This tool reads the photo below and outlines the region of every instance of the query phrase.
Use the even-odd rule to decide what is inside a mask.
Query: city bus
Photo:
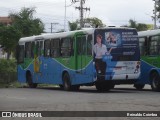
[[[160,91],[160,29],[156,29],[158,30],[151,30],[138,32],[139,40],[140,49],[141,59],[141,76],[137,84],[143,88],[145,84],[147,84],[151,85],[152,90],[155,91]]]
[[[96,86],[97,91],[107,91],[113,88],[117,84],[133,84],[139,79],[140,75],[140,56],[138,36],[136,29],[128,28],[123,28],[109,27],[107,28],[97,28],[85,29],[73,31],[58,33],[50,33],[34,36],[21,38],[18,43],[17,50],[17,62],[18,64],[17,69],[18,77],[18,81],[22,83],[28,83],[29,87],[33,88],[37,87],[37,84],[53,84],[58,85],[65,90],[78,90],[82,86]],[[95,47],[97,40],[98,35],[101,39],[101,46],[97,49],[103,49],[104,52],[100,51],[101,56],[100,60],[96,58]],[[101,63],[97,65],[96,61],[101,61]]]

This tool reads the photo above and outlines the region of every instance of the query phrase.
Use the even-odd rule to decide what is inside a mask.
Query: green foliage
[[[130,19],[129,22],[129,26],[127,27],[136,28],[137,30],[138,31],[144,31],[150,29],[151,26],[143,23],[138,23],[134,20]]]
[[[0,59],[0,73],[10,73],[18,71],[17,70],[16,65],[16,61],[14,60],[12,60]]]
[[[157,13],[157,18],[160,19],[160,0],[158,0],[156,3],[156,10],[158,14]]]
[[[20,31],[19,31],[12,26],[1,26],[0,29],[0,43],[3,47],[4,45],[4,50],[9,53],[11,53],[11,51],[15,51],[15,48],[21,35]]]
[[[148,30],[148,28],[147,24],[139,23],[137,27],[138,32],[139,31],[143,31]]]
[[[90,24],[90,26],[94,28],[98,26],[99,27],[104,27],[107,25],[103,24],[102,20],[98,19],[100,18],[93,17],[92,18],[88,18],[84,19],[84,23],[86,23]],[[74,22],[69,22],[70,31],[77,30],[81,29],[78,27],[79,20],[78,20]]]
[[[34,35],[38,35],[42,33],[44,29],[44,25],[40,19],[38,18],[34,18],[34,16],[33,16],[36,11],[35,12],[35,8],[22,8],[20,12],[16,13],[10,13],[10,15],[9,15],[11,18],[13,22],[13,26],[20,31],[21,31],[22,37],[25,37]]]
[[[72,31],[77,30],[78,26],[77,22],[69,22],[69,27],[71,32]]]
[[[91,26],[95,28],[96,26],[101,27],[105,27],[107,25],[103,24],[102,20],[98,19],[100,18],[94,17],[90,17],[92,18],[87,18],[84,20],[85,22],[90,24]]]
[[[129,27],[133,28],[137,28],[137,26],[138,26],[136,21],[131,19],[129,21]]]
[[[0,46],[1,44],[4,48],[4,49],[8,54],[7,59],[9,59],[9,54],[10,56],[11,52],[15,52],[16,46],[18,42],[18,41],[21,37],[25,37],[34,35],[38,35],[42,33],[44,29],[44,25],[40,19],[38,18],[34,18],[34,13],[36,12],[34,8],[22,8],[20,12],[16,13],[10,13],[9,17],[11,18],[13,22],[12,25],[8,26],[6,26],[2,24],[0,24]]]
[[[16,86],[12,83],[14,82],[14,84],[16,80],[17,82],[17,74],[16,73],[17,69],[15,60],[11,59],[13,60],[0,59],[0,88],[3,87],[11,87]]]

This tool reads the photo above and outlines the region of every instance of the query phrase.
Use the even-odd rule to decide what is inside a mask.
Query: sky
[[[139,23],[153,24],[153,20],[152,20],[151,16],[153,16],[154,1],[152,0],[86,0],[84,7],[86,7],[90,8],[90,11],[84,12],[84,18],[91,17],[96,17],[102,20],[102,22],[108,26],[120,26],[128,24],[129,19],[133,19]],[[59,23],[54,25],[53,26],[53,32],[56,32],[62,29],[64,29],[65,9],[65,0],[0,0],[0,16],[7,16],[12,12],[18,12],[20,11],[22,7],[35,7],[36,9],[35,17],[36,17],[41,19],[45,25],[45,31],[50,33],[51,29],[51,23]],[[79,18],[79,10],[76,10],[75,7],[78,7],[80,3],[79,2],[73,3],[70,2],[73,0],[66,0],[66,6],[67,4],[66,11],[66,28],[68,28],[68,24],[67,26],[68,21],[72,22]]]

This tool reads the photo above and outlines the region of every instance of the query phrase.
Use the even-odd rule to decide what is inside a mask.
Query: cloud
[[[122,25],[127,24],[129,19],[134,19],[139,22],[146,23],[152,23],[151,15],[153,14],[152,12],[154,4],[155,3],[151,0],[86,0],[85,6],[83,7],[90,7],[92,11],[88,12],[90,11],[85,12],[84,17],[97,17],[103,21],[106,25]],[[43,22],[47,24],[53,22],[59,22],[63,29],[64,19],[64,11],[65,1],[63,0],[35,0],[23,0],[25,1],[19,0],[1,0],[0,9],[1,13],[1,15],[6,16],[7,16],[10,11],[18,11],[23,7],[36,7],[36,12],[37,10],[36,16],[42,18]],[[77,5],[78,7],[80,3],[76,3],[69,7],[67,7],[67,21],[73,21],[79,18],[79,11],[74,9]],[[72,4],[70,0],[65,0],[67,1],[67,5],[68,5]]]

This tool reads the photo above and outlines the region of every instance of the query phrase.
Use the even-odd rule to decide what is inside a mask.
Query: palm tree
[[[22,8],[20,12],[16,13],[10,13],[9,18],[10,16],[13,22],[13,26],[17,29],[22,33],[22,37],[30,36],[35,35],[37,35],[43,32],[44,28],[44,24],[42,22],[39,18],[34,18],[34,16],[33,16],[36,11],[35,12],[35,8]]]

